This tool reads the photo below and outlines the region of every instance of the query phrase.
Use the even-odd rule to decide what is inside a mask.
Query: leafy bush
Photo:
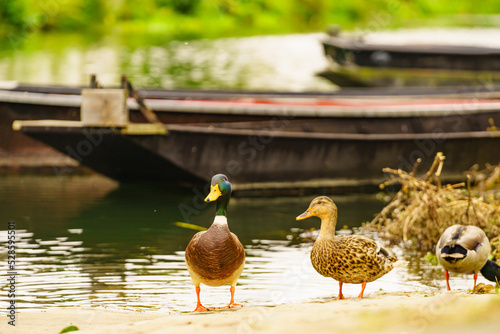
[[[174,38],[178,36],[201,37],[220,37],[224,36],[321,31],[331,24],[341,25],[344,29],[380,29],[396,27],[410,24],[416,20],[431,19],[439,15],[444,18],[444,22],[457,22],[454,15],[459,14],[462,18],[471,18],[475,14],[499,13],[500,9],[500,2],[496,1],[470,2],[423,0],[403,1],[399,0],[375,0],[368,2],[362,0],[340,1],[317,0],[120,0],[0,0],[0,34],[21,29],[32,31],[74,31],[83,33],[91,29],[96,30],[109,31],[116,27],[136,25],[131,31],[141,31],[145,27],[164,23],[164,30]],[[473,22],[487,25],[495,22],[482,16]]]

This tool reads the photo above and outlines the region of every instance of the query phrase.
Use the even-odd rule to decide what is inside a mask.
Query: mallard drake
[[[321,218],[321,226],[319,235],[314,244],[311,253],[311,261],[313,266],[318,273],[326,277],[331,277],[339,282],[339,296],[335,299],[344,299],[342,292],[342,287],[343,283],[363,284],[358,298],[362,298],[367,282],[371,282],[381,277],[393,269],[394,264],[397,260],[396,256],[389,255],[388,251],[380,247],[376,242],[369,238],[357,235],[335,235],[335,230],[337,222],[337,208],[334,202],[328,197],[324,196],[320,196],[312,200],[307,210],[295,219],[300,220],[314,216]]]
[[[230,232],[227,222],[226,216],[228,203],[231,195],[231,185],[226,175],[218,174],[212,177],[210,194],[205,198],[206,202],[216,201],[216,215],[212,224],[208,230],[195,234],[186,249],[185,256],[188,271],[196,288],[197,300],[197,305],[194,312],[199,312],[209,310],[201,304],[200,297],[200,283],[210,286],[219,286],[230,284],[231,299],[229,304],[223,308],[241,307],[242,305],[234,303],[234,296],[236,283],[243,270],[245,261],[245,252],[243,246],[236,235]]]
[[[447,290],[451,290],[449,283],[449,271],[457,273],[470,274],[474,275],[474,289],[476,286],[477,274],[487,263],[491,247],[488,239],[483,230],[475,226],[454,225],[449,227],[444,231],[439,240],[436,247],[436,255],[439,262],[445,270],[445,274]],[[491,271],[485,267],[486,276]]]

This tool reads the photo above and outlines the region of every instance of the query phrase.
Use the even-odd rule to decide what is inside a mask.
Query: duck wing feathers
[[[311,259],[313,266],[321,275],[333,278],[344,283],[355,283],[370,282],[375,280],[393,269],[393,263],[397,261],[396,257],[390,255],[385,249],[380,247],[376,242],[368,238],[361,236],[336,236],[333,238],[319,239],[315,242],[311,255]]]
[[[480,228],[473,226],[453,225],[444,232],[439,241],[438,246],[439,248],[443,248],[446,246],[454,247],[453,246],[459,245],[469,251],[476,251],[480,245],[485,243],[486,236]]]

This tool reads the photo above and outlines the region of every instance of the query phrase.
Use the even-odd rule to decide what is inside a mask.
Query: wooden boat
[[[37,169],[47,169],[49,173],[54,166],[76,167],[77,163],[42,143],[32,139],[20,132],[12,131],[12,123],[16,120],[28,120],[51,119],[74,121],[80,120],[81,95],[82,87],[66,87],[32,86],[12,84],[8,87],[4,84],[0,92],[0,170]],[[268,119],[273,116],[274,110],[261,109],[254,112],[247,110],[247,105],[254,101],[265,101],[281,99],[325,98],[327,94],[268,92],[204,91],[176,90],[139,90],[147,105],[153,109],[158,119],[165,124],[176,123],[224,122]],[[147,122],[135,99],[129,97],[127,104],[130,111],[129,119],[133,122]],[[235,102],[229,106],[223,102]],[[217,100],[217,104],[209,103]]]
[[[201,185],[209,181],[214,173],[226,173],[241,191],[279,189],[303,189],[331,187],[372,188],[385,179],[381,169],[388,166],[410,170],[417,158],[421,158],[424,171],[432,161],[436,152],[442,151],[448,159],[443,179],[463,178],[463,172],[475,164],[496,163],[500,162],[500,133],[494,125],[500,123],[500,100],[476,100],[468,103],[444,100],[426,100],[418,103],[398,102],[335,104],[305,101],[244,104],[248,113],[267,112],[275,116],[263,121],[184,124],[144,124],[132,123],[122,126],[87,126],[81,122],[69,121],[15,121],[14,128],[33,138],[41,141],[98,172],[120,181],[135,182],[158,182],[181,185]],[[230,110],[234,105],[228,101],[202,105],[208,110],[221,104]]]
[[[475,99],[485,102],[500,97],[500,91],[494,87],[460,87],[432,89],[424,88],[392,88],[343,89],[333,92],[269,92],[174,90],[148,89],[139,91],[148,106],[153,109],[158,119],[165,124],[177,124],[268,120],[278,116],[289,116],[297,119],[326,118],[337,117],[337,113],[347,114],[354,108],[359,111],[363,110],[369,115],[371,107],[384,104],[405,103],[412,109],[424,110],[428,108],[426,100],[438,101],[445,100],[449,102],[448,108],[474,109]],[[74,168],[78,163],[61,154],[50,147],[25,135],[21,132],[12,131],[12,123],[16,120],[32,120],[49,119],[75,121],[80,120],[81,95],[82,87],[62,87],[18,85],[14,83],[9,85],[3,83],[0,90],[0,170],[44,168],[51,174],[54,167],[68,166]],[[146,121],[137,103],[132,97],[126,101],[130,112],[129,118],[131,122],[140,123]]]
[[[377,43],[367,43],[361,40],[343,38],[336,36],[331,36],[323,41],[324,53],[332,62],[332,66],[318,74],[341,86],[444,86],[474,85],[478,86],[491,85],[500,82],[500,49],[487,47],[447,45],[419,44],[396,45]]]

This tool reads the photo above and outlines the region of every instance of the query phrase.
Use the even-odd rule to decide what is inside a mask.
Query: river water
[[[319,71],[323,70],[327,64],[320,42],[326,35],[319,34],[303,34],[187,41],[161,41],[145,39],[138,44],[131,40],[108,37],[93,40],[77,35],[29,35],[24,38],[25,44],[13,45],[4,40],[4,47],[0,49],[0,81],[17,81],[23,83],[50,85],[88,85],[90,74],[97,74],[99,82],[105,87],[119,86],[121,74],[127,74],[135,87],[274,90],[297,91],[311,90],[326,91],[335,89],[333,85],[315,75]]]
[[[164,313],[191,311],[196,305],[196,295],[184,263],[184,251],[190,239],[198,231],[178,226],[177,221],[208,227],[213,220],[215,209],[213,203],[204,207],[196,206],[196,193],[189,189],[120,184],[100,176],[67,176],[62,177],[52,176],[12,176],[0,178],[0,279],[3,283],[0,298],[2,305],[7,305],[7,253],[8,221],[16,221],[16,302],[21,311],[54,307],[94,307],[125,311],[159,312]],[[273,305],[292,302],[330,299],[338,294],[338,285],[334,280],[320,276],[311,266],[309,256],[312,244],[298,235],[306,230],[319,227],[319,218],[298,221],[294,218],[306,209],[312,197],[277,197],[273,198],[232,198],[228,210],[229,228],[237,234],[245,247],[247,255],[246,265],[236,290],[236,302],[248,305]],[[397,268],[377,281],[367,284],[366,297],[382,291],[432,291],[445,288],[442,268],[428,265],[421,254],[406,252],[394,246],[390,251],[410,262],[407,267]],[[351,229],[372,218],[384,206],[375,195],[359,195],[332,196],[339,208],[339,229],[346,225]],[[229,287],[202,287],[202,301],[207,306],[222,306],[229,302]],[[473,285],[471,276],[453,276],[451,283],[454,288],[469,288]],[[346,284],[345,295],[349,297],[358,296],[360,285]]]
[[[99,36],[76,34],[36,34],[24,33],[0,41],[0,85],[8,81],[16,81],[21,83],[49,85],[88,85],[90,74],[97,74],[99,82],[105,87],[118,86],[121,74],[127,74],[136,87],[219,89],[279,90],[290,91],[331,91],[337,88],[315,74],[328,66],[321,43],[327,36],[321,33],[260,36],[237,38],[225,38],[212,40],[176,41],[169,40],[168,36],[139,34]],[[387,44],[425,44],[500,47],[499,28],[479,28],[378,30],[360,28],[352,32],[346,32],[346,36],[353,35],[368,42]]]

